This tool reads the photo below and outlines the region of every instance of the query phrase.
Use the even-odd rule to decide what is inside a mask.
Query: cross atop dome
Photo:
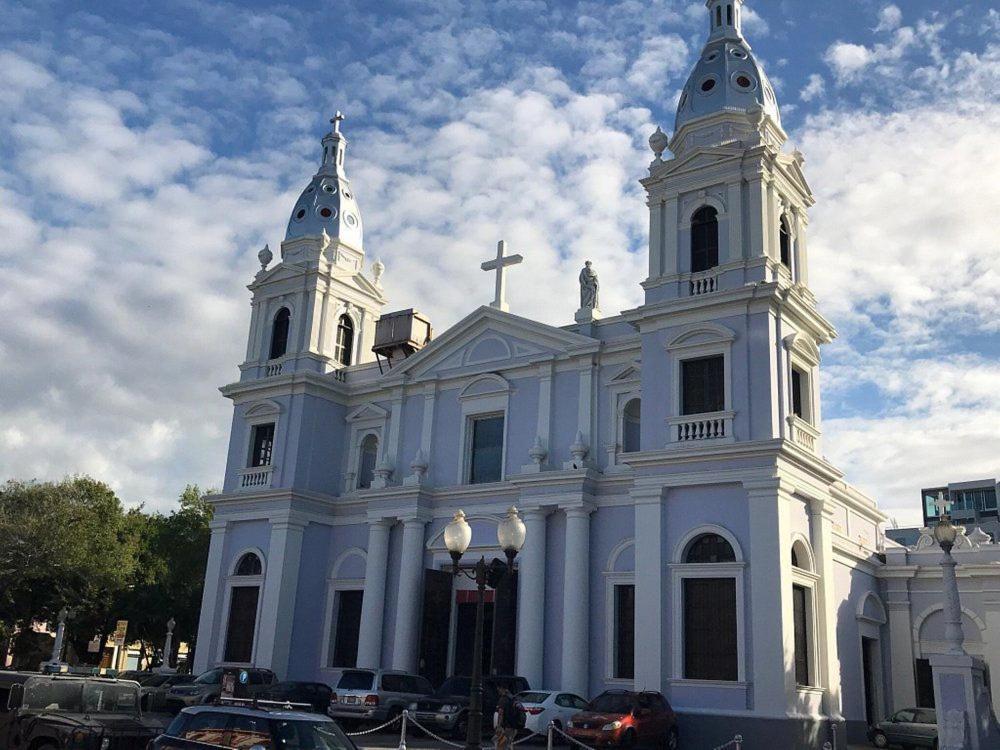
[[[345,119],[345,117],[340,110],[337,110],[334,117],[330,119],[330,122],[333,126],[333,133],[340,134],[340,123]]]

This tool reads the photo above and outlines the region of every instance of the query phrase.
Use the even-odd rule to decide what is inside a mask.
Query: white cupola
[[[710,24],[709,38],[682,92],[676,115],[674,139],[682,138],[684,131],[694,124],[708,123],[709,118],[719,119],[719,115],[736,115],[741,123],[769,116],[775,126],[780,129],[780,113],[772,85],[742,34],[742,0],[707,0]],[[724,140],[732,133],[731,129],[715,127],[714,132],[703,133],[697,140],[701,145],[708,145],[706,139]],[[677,153],[677,149],[671,146],[671,150]]]
[[[295,203],[286,231],[285,241],[306,237],[320,237],[325,232],[329,238],[363,253],[363,230],[360,212],[344,168],[345,155],[347,140],[340,131],[340,124],[344,117],[339,111],[331,121],[333,128],[322,140],[323,153],[321,166]]]

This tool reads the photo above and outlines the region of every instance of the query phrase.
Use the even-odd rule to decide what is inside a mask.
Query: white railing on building
[[[812,425],[803,419],[792,413],[787,419],[789,427],[789,436],[792,441],[813,453],[817,452],[820,434],[818,430]]]
[[[733,739],[721,745],[717,746],[714,750],[743,750],[743,738],[741,734],[736,734]]]
[[[672,443],[685,443],[695,441],[732,439],[732,432],[733,412],[715,412],[712,413],[674,417],[667,420]]]
[[[243,469],[238,472],[239,484],[239,489],[254,489],[269,488],[271,485],[273,470],[273,466],[262,466]]]
[[[267,363],[265,367],[265,377],[274,377],[282,374],[283,366],[283,360],[276,360]]]
[[[332,377],[337,381],[342,383],[346,383],[346,372],[340,369],[336,369],[331,372]]]
[[[711,270],[692,275],[690,279],[690,296],[697,296],[714,292],[718,290],[718,272],[715,268]]]

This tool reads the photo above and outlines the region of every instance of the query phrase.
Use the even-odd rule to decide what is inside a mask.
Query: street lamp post
[[[933,530],[933,536],[944,553],[941,560],[942,574],[942,584],[944,599],[945,629],[945,639],[949,654],[965,656],[960,599],[956,573],[956,562],[951,552],[958,534],[958,528],[952,524],[946,512],[946,505],[943,493],[939,493],[936,505],[939,512],[939,518]]]
[[[487,583],[487,566],[484,556],[480,558],[471,572],[461,568],[460,561],[471,543],[472,531],[463,512],[459,510],[445,529],[444,536],[446,546],[452,558],[454,575],[464,575],[477,584],[477,601],[469,713],[466,738],[466,750],[480,750],[482,731],[482,706],[483,688],[482,683],[484,596]],[[497,533],[498,542],[507,559],[507,573],[512,572],[514,560],[524,543],[526,532],[525,526],[513,505],[498,526]]]

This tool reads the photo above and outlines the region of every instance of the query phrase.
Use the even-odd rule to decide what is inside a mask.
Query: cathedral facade
[[[887,622],[878,579],[882,512],[823,457],[819,349],[837,335],[809,291],[808,213],[813,201],[800,153],[787,151],[775,92],[741,32],[742,0],[708,0],[710,37],[680,98],[673,135],[658,130],[649,140],[654,156],[644,180],[651,223],[643,305],[614,315],[600,313],[599,257],[581,273],[581,306],[573,323],[554,327],[511,314],[504,301],[504,273],[516,257],[497,252],[496,297],[438,336],[414,310],[387,314],[381,264],[366,260],[360,211],[348,178],[339,117],[322,143],[322,164],[294,206],[276,265],[266,248],[253,283],[249,341],[239,380],[221,389],[235,404],[223,492],[212,500],[215,509],[195,669],[222,664],[268,667],[284,678],[331,682],[344,667],[383,667],[423,674],[433,682],[471,671],[472,584],[453,574],[442,531],[459,508],[470,518],[474,540],[463,562],[500,557],[495,525],[516,505],[527,526],[527,543],[516,561],[516,585],[488,595],[487,671],[525,676],[533,687],[567,689],[588,698],[614,687],[661,690],[683,718],[684,739],[708,748],[740,734],[789,748],[838,743],[892,710]]]

